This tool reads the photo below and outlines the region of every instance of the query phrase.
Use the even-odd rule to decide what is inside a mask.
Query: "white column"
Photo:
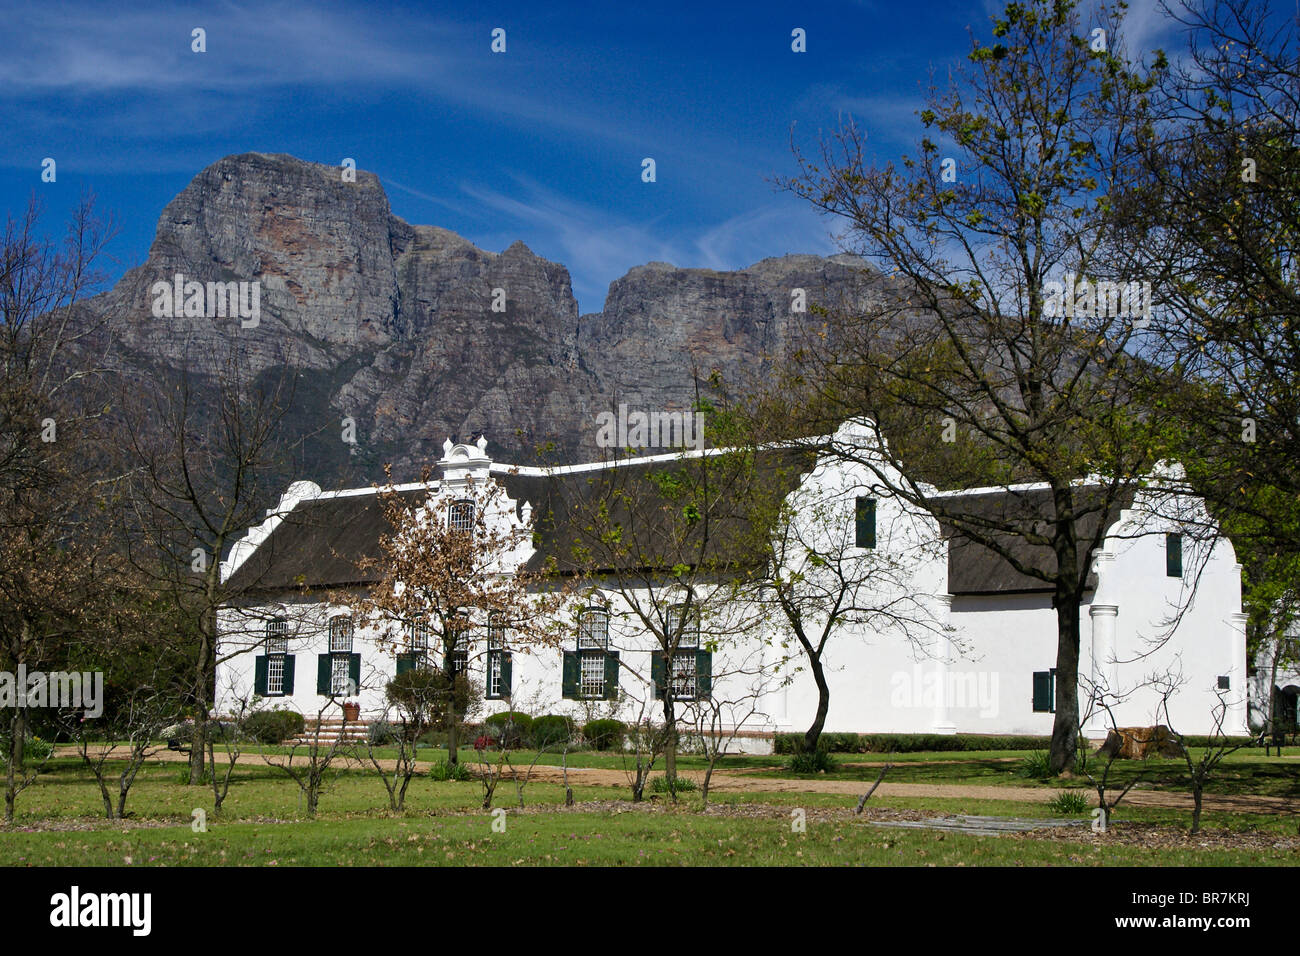
[[[1247,614],[1239,612],[1229,615],[1232,644],[1230,650],[1228,675],[1231,688],[1225,695],[1228,707],[1224,720],[1224,733],[1232,735],[1248,735],[1248,699],[1246,637]],[[1271,694],[1271,684],[1267,689]]]
[[[1118,605],[1093,603],[1089,608],[1091,627],[1092,681],[1095,688],[1106,693],[1113,704],[1119,689],[1116,627],[1118,611]],[[1109,728],[1107,713],[1093,703],[1091,716],[1084,726],[1084,732],[1089,738],[1103,737]]]
[[[952,595],[945,594],[936,596],[935,614],[940,630],[935,643],[933,670],[936,680],[937,692],[932,729],[935,734],[956,734],[957,728],[950,718],[948,697],[949,693],[948,666],[952,653],[951,630],[951,613]]]

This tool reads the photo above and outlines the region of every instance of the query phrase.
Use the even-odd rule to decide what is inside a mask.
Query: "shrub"
[[[576,723],[572,718],[562,715],[545,715],[535,719],[532,724],[531,731],[533,746],[539,749],[572,739],[576,733]]]
[[[462,673],[450,682],[441,670],[417,668],[395,676],[386,686],[385,692],[388,700],[432,728],[444,731],[448,729],[448,703],[452,704],[457,715],[464,715],[476,709],[481,700],[479,689]]]
[[[484,731],[497,739],[505,749],[515,749],[526,746],[531,737],[533,718],[526,714],[514,711],[507,711],[490,715],[483,721]]]
[[[596,750],[601,751],[621,748],[626,734],[626,727],[623,722],[613,719],[596,719],[586,723],[583,728],[583,736],[588,744]]]
[[[836,765],[835,760],[824,750],[820,749],[812,753],[794,753],[786,763],[786,768],[792,772],[808,774],[822,772],[834,772]]]
[[[1034,751],[1021,759],[1015,771],[1017,775],[1031,779],[1044,780],[1052,776],[1049,751]]]
[[[436,782],[459,781],[466,781],[470,779],[470,772],[466,766],[460,763],[450,763],[444,759],[434,763],[431,767],[429,773],[431,779]]]
[[[1052,813],[1060,815],[1078,815],[1087,813],[1090,809],[1090,804],[1086,795],[1078,790],[1059,791],[1047,804],[1048,808]]]
[[[54,747],[52,743],[39,737],[27,738],[24,744],[24,759],[42,761],[48,758],[53,751]]]
[[[653,793],[690,792],[698,790],[698,786],[695,781],[679,774],[675,779],[675,786],[670,789],[667,776],[655,776],[650,782],[650,788]]]
[[[384,746],[395,742],[397,738],[397,733],[393,727],[386,719],[381,718],[371,722],[367,730],[367,735],[369,743],[374,746]]]
[[[925,751],[949,752],[956,751],[1020,750],[1037,750],[1048,746],[1051,738],[1032,736],[901,734],[869,734],[825,733],[820,736],[818,749],[830,752],[902,753]],[[782,755],[796,754],[802,746],[803,734],[778,734],[774,740],[774,753]]]
[[[254,713],[244,720],[244,731],[247,736],[258,743],[272,745],[279,744],[304,732],[305,720],[301,714],[290,710],[268,710]]]

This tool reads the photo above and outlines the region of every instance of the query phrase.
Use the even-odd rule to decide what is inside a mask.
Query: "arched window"
[[[469,499],[460,499],[451,503],[449,507],[449,526],[454,532],[469,533],[473,531],[475,519],[475,506],[473,501]]]

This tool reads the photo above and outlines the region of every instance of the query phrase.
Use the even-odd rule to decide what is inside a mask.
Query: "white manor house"
[[[1021,573],[992,551],[945,533],[938,522],[885,492],[866,467],[816,453],[804,456],[787,485],[794,515],[811,512],[808,502],[828,502],[849,536],[848,562],[907,554],[886,586],[931,614],[934,625],[912,640],[865,625],[834,635],[823,656],[830,693],[827,732],[1049,735],[1053,722],[1057,626],[1050,585]],[[390,531],[374,487],[326,492],[310,481],[296,481],[268,516],[231,549],[221,573],[239,599],[220,611],[216,711],[229,714],[254,695],[312,718],[345,696],[359,704],[363,720],[385,712],[385,686],[396,673],[442,651],[429,645],[427,628],[410,628],[407,646],[394,648],[352,615],[338,595],[361,594],[377,577],[358,566],[377,555],[380,536]],[[1087,686],[1114,690],[1114,720],[1119,727],[1166,723],[1151,676],[1177,674],[1180,688],[1168,700],[1168,721],[1179,733],[1212,734],[1218,703],[1227,701],[1222,733],[1247,734],[1247,661],[1240,567],[1226,538],[1200,543],[1199,559],[1184,561],[1184,530],[1145,507],[1140,494],[1109,516],[1103,546],[1095,552],[1081,614],[1080,705],[1087,711]],[[479,716],[514,707],[532,714],[567,713],[577,718],[658,716],[643,703],[654,696],[652,649],[657,645],[628,607],[628,591],[601,579],[584,600],[566,644],[552,648],[512,649],[509,633],[484,629],[454,654],[486,697]],[[806,731],[817,712],[818,688],[771,609],[754,614],[755,625],[723,642],[680,648],[673,690],[689,712],[691,698],[738,702],[730,713],[739,749],[767,750],[772,734]],[[560,547],[564,521],[535,522],[567,482],[588,482],[619,469],[650,470],[706,450],[545,469],[492,462],[481,439],[475,444],[446,444],[436,480],[393,489],[435,508],[454,509],[470,484],[496,483],[504,492],[494,518],[516,531],[513,566],[539,570]],[[1046,504],[1045,488],[960,490],[970,508],[999,508],[1007,499]],[[832,437],[837,442],[867,442],[869,429],[849,422]],[[1105,736],[1107,715],[1094,711],[1083,729],[1093,739]],[[1200,501],[1183,502],[1205,520]]]

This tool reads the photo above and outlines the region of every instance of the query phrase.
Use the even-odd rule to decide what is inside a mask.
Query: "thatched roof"
[[[961,534],[962,518],[991,520],[1004,527],[1043,528],[1053,513],[1052,493],[1047,487],[1026,490],[985,492],[946,496],[942,499],[943,509],[953,520],[939,519],[944,535],[949,538],[949,592],[958,595],[1052,591],[1054,586],[1040,578],[1020,572],[998,551]],[[1024,536],[1008,532],[991,535],[1001,550],[1013,555],[1027,566],[1048,571],[1056,567],[1056,559],[1050,548],[1029,543]],[[1083,488],[1075,492],[1076,507],[1083,513],[1077,524],[1080,536],[1079,561],[1085,561],[1087,545],[1102,519],[1103,494],[1101,488]],[[1121,509],[1131,506],[1131,493],[1112,504],[1104,518],[1107,528],[1119,519]],[[1096,576],[1089,572],[1086,587],[1096,589]]]
[[[686,522],[682,501],[665,496],[654,476],[677,472],[696,482],[702,473],[698,461],[646,462],[599,469],[542,474],[535,471],[492,473],[521,508],[526,501],[532,505],[535,549],[525,570],[540,572],[663,570],[699,558],[702,524]],[[377,494],[370,492],[328,496],[300,502],[236,571],[227,585],[234,592],[267,592],[365,585],[378,579],[378,570],[360,568],[363,558],[378,558],[380,536],[391,532]],[[815,462],[811,451],[760,451],[752,473],[742,468],[710,467],[710,482],[731,479],[737,507],[715,509],[703,558],[715,566],[738,566],[761,561],[743,502],[764,494],[783,500]],[[631,546],[625,553],[595,551],[582,566],[574,557],[574,543],[591,539],[581,529],[602,499],[607,503],[611,522],[624,526]],[[400,491],[401,497],[415,504],[428,493],[424,488]],[[743,475],[744,488],[734,481],[736,474]]]
[[[590,572],[667,571],[679,563],[696,563],[702,526],[685,526],[681,501],[665,497],[655,476],[674,471],[699,479],[698,461],[679,462],[640,462],[612,468],[544,473],[535,470],[492,473],[514,501],[532,504],[535,553],[525,568],[530,571],[564,573]],[[377,569],[361,570],[362,559],[379,557],[379,537],[391,531],[375,492],[332,495],[300,502],[238,569],[228,584],[233,592],[263,593],[367,585],[378,579]],[[704,558],[716,567],[756,566],[761,560],[746,507],[756,495],[783,500],[814,465],[814,451],[762,451],[752,472],[737,468],[730,476],[743,475],[744,484],[726,488],[736,507],[715,509]],[[1001,554],[960,534],[961,523],[939,516],[944,535],[949,538],[949,592],[956,595],[1040,592],[1053,590],[1049,582],[1017,571]],[[1053,514],[1049,489],[948,494],[942,500],[946,514],[981,517],[1028,528],[1043,523]],[[582,563],[575,558],[574,542],[591,542],[583,527],[602,498],[609,508],[609,523],[624,527],[632,547],[618,554],[597,549]],[[1049,548],[1030,544],[1021,536],[1004,531],[995,536],[1000,546],[1032,567],[1054,568],[1054,557]],[[1075,495],[1081,509],[1091,509],[1079,523],[1085,542],[1102,519],[1100,489],[1083,489]],[[1131,495],[1112,506],[1105,518],[1108,527],[1131,502]],[[417,487],[399,493],[413,505],[429,492]],[[728,478],[727,467],[709,471],[711,481]],[[1087,587],[1096,587],[1090,573]]]

